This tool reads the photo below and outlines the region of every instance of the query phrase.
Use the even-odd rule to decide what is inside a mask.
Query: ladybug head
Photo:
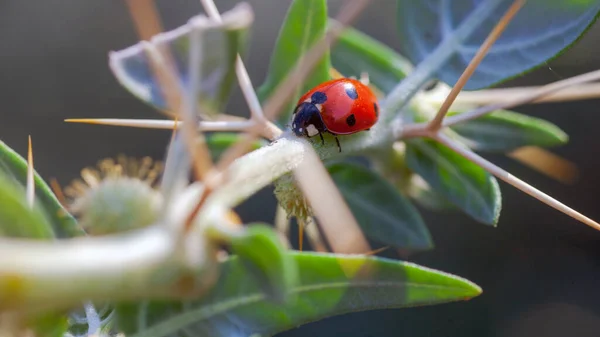
[[[311,137],[327,131],[327,129],[324,124],[318,107],[314,104],[309,102],[303,102],[296,107],[292,121],[292,131],[298,136],[302,136]]]

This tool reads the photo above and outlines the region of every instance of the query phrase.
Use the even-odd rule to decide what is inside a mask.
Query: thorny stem
[[[516,177],[508,172],[485,159],[451,138],[440,132],[435,132],[431,137],[454,151],[463,157],[481,167],[495,176],[529,195],[550,206],[572,217],[597,230],[600,230],[600,224],[569,207]]]
[[[524,4],[526,0],[515,0],[511,6],[495,26],[481,46],[465,70],[461,75],[441,106],[433,120],[429,121],[429,127],[431,130],[435,130],[439,129],[450,107],[466,83],[473,74],[485,56],[508,25]]]

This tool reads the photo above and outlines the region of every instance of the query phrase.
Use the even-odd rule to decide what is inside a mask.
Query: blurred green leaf
[[[438,192],[436,191],[419,176],[414,176],[408,188],[408,196],[415,201],[415,203],[424,208],[434,211],[439,211],[453,209],[456,207]]]
[[[427,58],[431,61],[426,66],[435,72],[434,76],[453,86],[488,34],[514,0],[447,1],[443,0],[398,0],[398,22],[402,48],[405,54],[415,65]],[[533,68],[544,64],[575,42],[594,22],[600,9],[600,0],[573,1],[555,0],[529,0],[510,23],[483,60],[467,83],[464,89],[471,90],[489,86],[518,75]]]
[[[263,102],[270,97],[281,83],[294,69],[300,59],[318,40],[324,36],[327,24],[327,9],[326,0],[294,0],[288,11],[271,56],[269,70],[265,81],[258,90],[259,97]],[[329,53],[327,52],[313,70],[284,108],[278,121],[282,125],[287,124],[293,111],[294,106],[300,96],[317,85],[330,79],[329,71],[331,67]]]
[[[201,15],[193,18],[185,25],[154,37],[150,42],[156,46],[170,51],[178,72],[180,83],[185,91],[189,91],[190,71],[190,40],[193,31],[199,31],[200,44],[202,53],[201,58],[199,92],[195,93],[204,113],[222,113],[235,82],[235,62],[238,53],[242,53],[245,47],[248,30],[253,20],[253,13],[249,5],[242,3],[222,15],[222,22],[218,23]],[[134,95],[143,101],[160,110],[168,110],[167,103],[160,89],[159,84],[152,71],[149,57],[142,42],[124,49],[110,54],[110,67],[119,82]]]
[[[36,171],[34,174],[36,201],[44,211],[49,220],[52,224],[55,235],[60,238],[79,236],[86,234],[78,225],[77,222],[60,203],[49,187],[39,175]],[[22,186],[26,186],[27,174],[27,161],[0,140],[0,171],[4,172],[11,177]]]
[[[523,146],[532,146],[549,147],[564,144],[569,140],[567,134],[555,125],[542,119],[536,118],[510,111],[500,110],[473,120],[458,124],[451,128],[457,132],[462,136],[466,138],[465,143],[475,150],[482,151],[496,151],[507,152]]]
[[[67,331],[68,327],[68,317],[63,313],[48,313],[36,316],[29,318],[28,326],[31,327],[34,332],[36,337],[63,337]]]
[[[0,171],[0,233],[2,236],[13,237],[43,239],[53,239],[55,236],[52,226],[39,205],[30,208],[26,199],[26,194],[25,187],[14,180],[4,172]]]
[[[232,257],[221,265],[222,274],[215,287],[202,300],[179,302],[147,302],[142,305],[132,303],[120,305],[117,310],[117,326],[130,336],[159,337],[185,334],[217,337],[222,336],[249,336],[255,333],[270,336],[276,333],[294,328],[305,323],[344,313],[385,308],[397,308],[436,304],[468,299],[479,295],[482,291],[478,286],[462,278],[409,263],[375,257],[293,252],[287,254],[299,264],[300,282],[293,291],[297,294],[297,301],[286,305],[278,305],[267,300],[254,279],[248,277],[238,258]]]
[[[376,173],[364,167],[355,164],[345,163],[328,164],[328,170],[347,203],[365,235],[384,244],[399,248],[412,249],[431,249],[433,245],[429,232],[416,208],[390,184]]]
[[[418,174],[432,187],[443,196],[472,217],[480,222],[490,225],[496,225],[501,210],[501,196],[499,187],[496,179],[480,167],[474,164],[448,148],[436,142],[422,139],[415,139],[407,141],[406,152],[406,160],[409,167]]]
[[[226,132],[216,132],[212,133],[209,133],[205,135],[207,145],[208,145],[211,154],[212,160],[216,162],[225,151],[231,146],[241,139],[242,135],[238,133]],[[250,149],[255,150],[260,148],[268,144],[268,142],[262,139],[258,139],[253,142]]]
[[[290,299],[289,296],[297,281],[298,273],[296,262],[286,254],[286,249],[281,242],[278,236],[270,225],[256,224],[249,224],[242,235],[231,237],[231,249],[238,256],[240,261],[244,266],[258,282],[261,287],[263,292],[272,299],[279,303],[284,303]]]
[[[338,40],[333,46],[331,52],[331,60],[335,68],[346,77],[353,77],[360,78],[362,72],[367,72],[369,76],[370,82],[385,93],[389,93],[393,88],[411,72],[413,67],[410,62],[391,48],[369,36],[353,28],[346,28]]]

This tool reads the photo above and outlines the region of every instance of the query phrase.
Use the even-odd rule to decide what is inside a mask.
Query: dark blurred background
[[[428,307],[398,310],[383,310],[339,316],[304,326],[281,336],[354,336],[359,337],[394,336],[502,336],[511,337],[548,336],[600,336],[600,234],[501,182],[503,208],[498,229],[483,226],[458,213],[423,213],[437,245],[434,251],[411,256],[412,261],[468,278],[482,286],[484,293],[472,301]],[[137,39],[124,0],[94,1],[67,0],[0,0],[0,139],[25,155],[27,136],[32,134],[36,168],[46,179],[55,177],[64,185],[77,176],[80,169],[117,154],[162,158],[170,133],[166,131],[69,124],[62,122],[66,118],[118,117],[127,118],[163,118],[159,114],[139,101],[118,85],[107,65],[107,53],[136,43]],[[563,185],[532,171],[513,160],[498,156],[488,157],[509,171],[594,219],[600,219],[597,197],[600,186],[598,147],[600,143],[595,125],[600,125],[598,99],[578,102],[521,107],[518,111],[544,117],[562,127],[571,137],[570,144],[554,151],[579,165],[581,178],[572,186]],[[257,87],[265,76],[270,53],[290,0],[252,0],[256,16],[247,64],[252,80]],[[506,85],[526,85],[541,84],[600,68],[600,57],[594,48],[600,36],[598,24],[579,44],[557,59],[527,75],[512,81]],[[390,0],[375,0],[356,22],[358,28],[397,49],[399,45],[395,22],[395,3]],[[198,0],[159,0],[158,4],[167,30],[179,26],[202,9]],[[275,201],[268,189],[240,208],[243,219],[272,221]],[[227,109],[229,113],[246,114],[247,109],[238,91]],[[237,1],[217,0],[220,11],[231,9]],[[330,1],[330,14],[334,15],[346,0]]]

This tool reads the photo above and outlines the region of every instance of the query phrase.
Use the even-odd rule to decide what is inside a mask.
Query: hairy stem
[[[173,289],[167,288],[160,289],[160,284],[155,284],[156,278],[168,264],[175,248],[173,239],[164,228],[153,227],[133,234],[107,237],[88,237],[66,240],[60,243],[4,238],[0,239],[0,310],[43,310],[51,308],[66,308],[79,305],[83,299],[100,301],[160,295],[165,295]]]

